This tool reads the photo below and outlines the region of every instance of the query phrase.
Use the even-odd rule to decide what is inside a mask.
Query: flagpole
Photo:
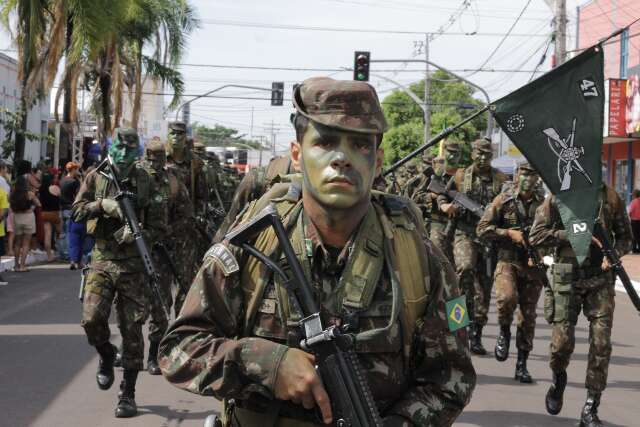
[[[459,128],[482,114],[490,108],[490,105],[487,105],[482,108],[452,127],[448,127],[425,143],[404,157],[382,172],[383,177],[388,175],[407,162],[424,151],[428,148],[433,146],[448,136]]]

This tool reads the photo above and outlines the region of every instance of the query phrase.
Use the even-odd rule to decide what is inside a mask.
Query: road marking
[[[85,335],[83,328],[78,324],[8,324],[0,325],[0,336],[19,336],[42,335],[54,336],[65,335]],[[110,327],[113,331],[117,330],[117,325],[111,323]]]

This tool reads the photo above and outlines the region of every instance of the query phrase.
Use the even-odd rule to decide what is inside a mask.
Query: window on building
[[[620,44],[621,42],[620,51],[620,79],[627,79],[627,74],[629,54],[629,29],[628,27],[623,30],[621,35]]]
[[[615,163],[615,189],[623,200],[627,200],[627,195],[629,194],[628,183],[628,175],[627,160],[617,160]]]

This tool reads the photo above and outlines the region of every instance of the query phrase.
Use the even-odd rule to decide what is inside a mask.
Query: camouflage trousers
[[[84,295],[81,325],[84,329],[90,345],[97,346],[107,343],[110,338],[109,318],[114,298],[116,307],[118,323],[122,339],[122,366],[126,369],[143,370],[144,345],[142,327],[147,316],[147,296],[144,283],[145,278],[143,273],[135,273],[103,271],[92,268],[87,274]]]
[[[550,346],[550,367],[555,372],[566,370],[575,346],[575,326],[581,310],[589,321],[589,344],[588,363],[585,384],[587,389],[597,392],[603,391],[606,387],[609,363],[612,350],[611,335],[615,302],[615,293],[613,276],[609,272],[590,279],[573,282],[566,319],[554,321]]]
[[[543,285],[541,278],[536,278],[529,268],[507,261],[498,261],[494,277],[494,282],[496,297],[496,305],[499,325],[508,326],[512,325],[515,309],[519,308],[517,320],[516,347],[520,350],[528,352],[532,351],[535,332],[535,327],[537,314],[536,309]]]
[[[451,243],[451,239],[446,236],[445,233],[446,226],[447,224],[432,220],[429,225],[429,238],[437,248],[438,247],[453,264],[453,260],[454,261],[452,244]]]
[[[468,234],[459,230],[456,230],[454,242],[453,253],[460,289],[465,293],[471,321],[481,326],[487,325],[488,317],[488,313],[491,296],[491,292],[493,281],[487,264],[491,262],[480,244],[474,240],[474,238]]]
[[[150,305],[149,310],[150,317],[148,338],[150,342],[159,342],[167,331],[169,324],[169,319],[167,319],[161,303],[151,293],[149,296]],[[172,305],[172,294],[171,285],[173,281],[172,273],[165,260],[157,256],[154,252],[154,263],[158,271],[159,279],[158,283],[161,296],[169,311]]]
[[[186,225],[179,230],[186,230],[174,240],[174,259],[177,260],[176,267],[181,285],[177,287],[175,295],[174,306],[175,316],[177,317],[185,300],[188,291],[200,267],[204,254],[202,249],[205,245],[202,237],[195,229],[193,225]]]

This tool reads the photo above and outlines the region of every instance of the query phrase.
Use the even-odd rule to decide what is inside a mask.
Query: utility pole
[[[554,6],[555,39],[555,61],[557,67],[566,61],[566,29],[567,23],[566,0],[556,0]]]
[[[424,142],[428,141],[430,133],[430,117],[429,94],[429,34],[425,32],[425,43],[424,47],[425,53],[425,72],[424,95],[424,136]]]
[[[279,129],[276,125],[272,119],[270,123],[268,123],[264,124],[264,125],[265,130],[268,130],[271,136],[272,157],[276,157],[276,134]]]
[[[250,131],[250,139],[253,139],[253,134],[254,116],[254,108],[252,105],[251,110],[251,114]]]

